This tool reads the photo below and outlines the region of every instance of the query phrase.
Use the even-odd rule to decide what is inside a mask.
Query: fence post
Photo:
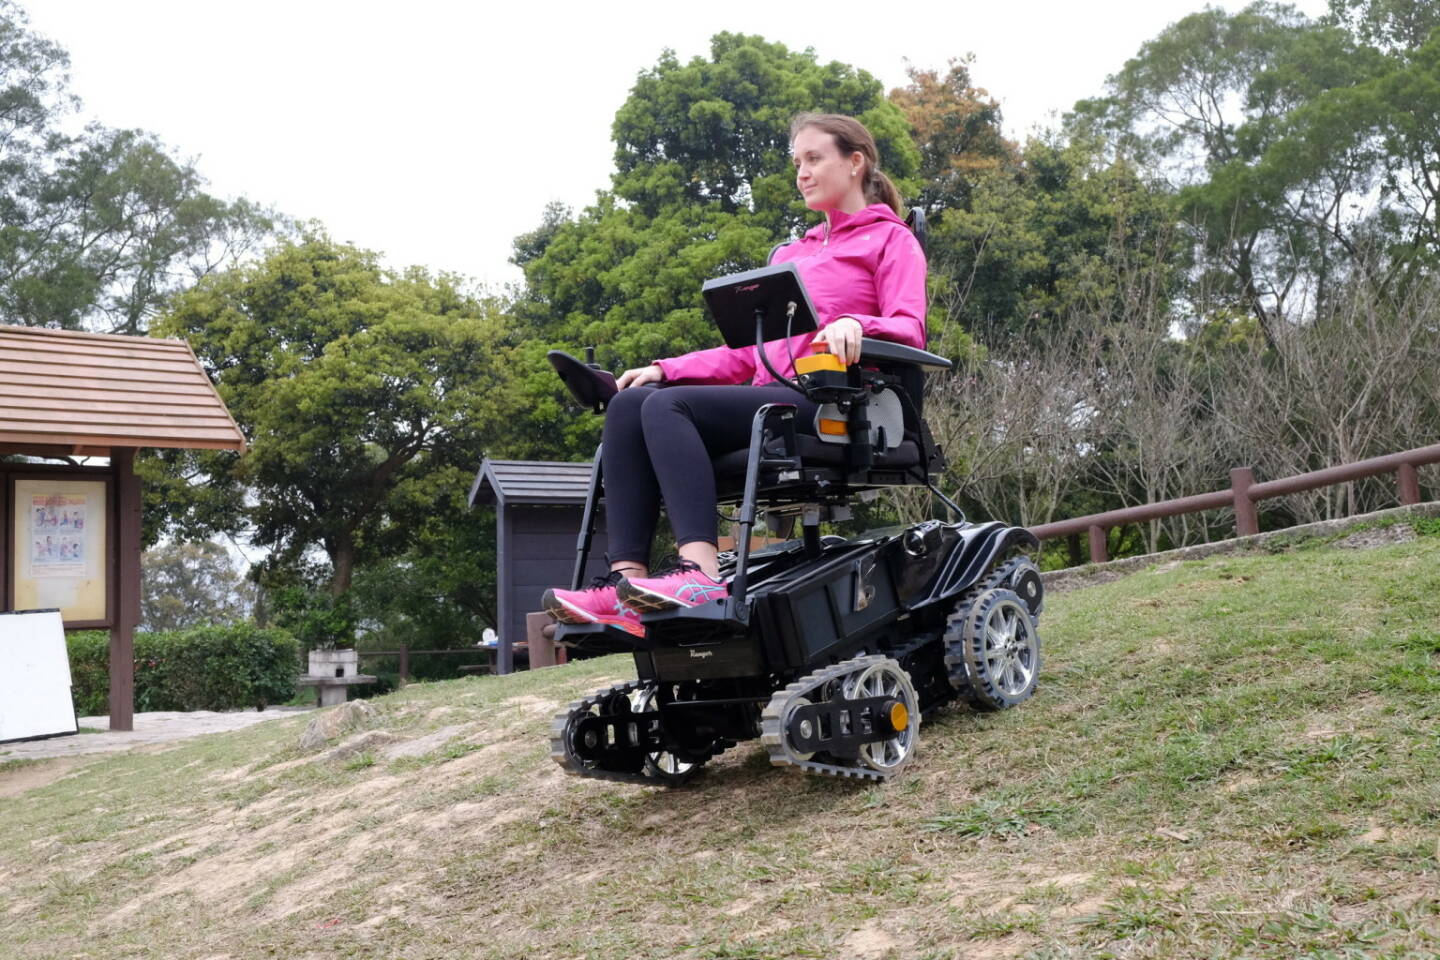
[[[1247,536],[1259,533],[1257,512],[1254,502],[1248,495],[1248,490],[1255,482],[1252,469],[1248,467],[1232,468],[1230,472],[1232,486],[1237,536]]]
[[[1090,557],[1091,563],[1103,563],[1108,561],[1108,555],[1106,538],[1107,530],[1097,525],[1092,525],[1088,528]]]
[[[526,614],[526,632],[530,669],[534,669],[556,665],[556,647],[553,640],[544,636],[544,628],[553,622],[549,614],[544,612],[534,612]]]
[[[1401,505],[1412,505],[1420,502],[1420,497],[1417,468],[1412,464],[1402,463],[1397,472],[1397,480],[1399,491],[1399,497]]]
[[[409,654],[408,645],[402,643],[399,648],[399,685],[404,686],[409,681]]]

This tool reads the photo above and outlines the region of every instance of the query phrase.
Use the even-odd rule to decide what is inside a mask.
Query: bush
[[[226,626],[208,626],[168,632],[135,634],[135,710],[142,711],[228,710],[254,706],[258,709],[293,698],[300,669],[298,640],[279,629],[263,629],[246,623]],[[67,634],[75,707],[82,716],[108,714],[108,633],[91,631]]]

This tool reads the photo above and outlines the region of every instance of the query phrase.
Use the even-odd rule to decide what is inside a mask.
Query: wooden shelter
[[[0,325],[0,452],[62,461],[58,463],[0,462],[0,610],[58,606],[68,628],[107,628],[110,632],[110,729],[133,729],[133,637],[140,618],[141,490],[133,465],[136,452],[141,447],[245,450],[245,439],[186,342],[179,341]],[[108,457],[105,466],[79,465],[74,458]]]
[[[513,667],[513,644],[527,637],[525,614],[540,610],[541,597],[547,588],[570,585],[576,559],[576,548],[592,470],[591,463],[487,460],[480,467],[469,495],[469,504],[496,504],[498,625],[497,672],[508,673]],[[585,578],[604,573],[605,534],[603,517],[599,518]]]

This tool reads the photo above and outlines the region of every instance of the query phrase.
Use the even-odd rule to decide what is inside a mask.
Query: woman
[[[611,572],[583,591],[548,590],[543,605],[558,622],[604,622],[641,635],[638,612],[693,606],[729,594],[719,575],[717,552],[717,496],[710,458],[747,446],[753,413],[765,403],[796,403],[796,430],[813,434],[815,406],[785,386],[775,384],[752,347],[737,350],[723,346],[662,360],[623,373],[616,382],[621,389],[607,407],[602,453]],[[886,339],[921,348],[925,347],[925,263],[923,252],[901,218],[899,192],[879,168],[875,142],[864,126],[850,116],[802,113],[791,126],[796,183],[809,208],[825,214],[823,222],[777,252],[773,262],[795,262],[816,309],[819,333],[767,344],[766,355],[781,374],[794,376],[790,358],[823,348],[851,363],[858,361],[861,337]],[[680,564],[650,576],[650,550],[662,497],[677,541]]]

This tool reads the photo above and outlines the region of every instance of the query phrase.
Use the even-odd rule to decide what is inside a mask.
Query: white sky
[[[974,52],[973,80],[1001,101],[1007,132],[1017,138],[1089,95],[1164,26],[1202,7],[1202,0],[956,2],[952,0],[778,3],[732,0],[705,2],[525,2],[272,0],[220,3],[203,0],[22,0],[34,28],[71,52],[72,90],[84,100],[85,114],[111,126],[145,128],[197,163],[216,195],[244,195],[299,218],[320,220],[335,238],[384,252],[393,266],[413,264],[458,272],[494,285],[519,281],[519,271],[507,263],[513,237],[536,226],[547,201],[560,200],[579,210],[607,185],[612,167],[611,120],[639,73],[670,47],[685,61],[708,52],[708,37],[722,30],[752,33],[867,70],[890,88],[905,83],[904,61],[942,69],[949,58]],[[1300,0],[1298,7],[1313,16],[1325,12],[1324,0]]]

